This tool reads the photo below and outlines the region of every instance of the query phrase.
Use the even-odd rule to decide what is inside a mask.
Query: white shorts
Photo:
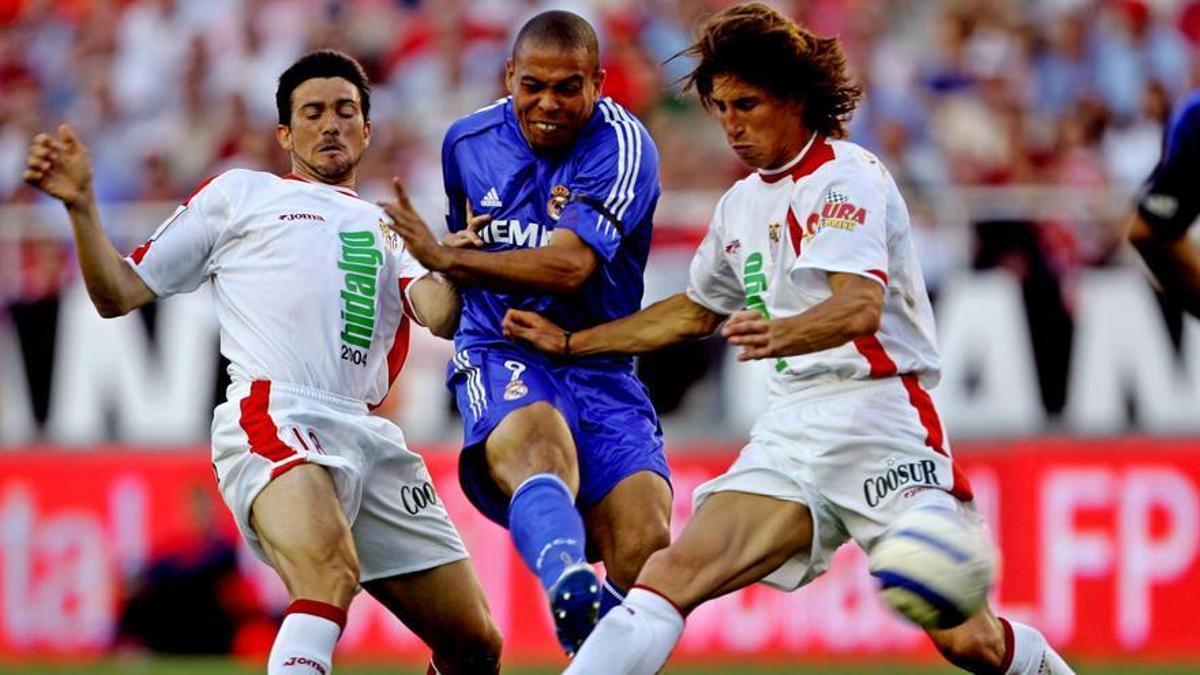
[[[360,582],[424,570],[466,558],[468,554],[437,495],[422,457],[408,450],[400,428],[384,418],[369,415],[363,402],[303,387],[277,382],[258,381],[235,383],[228,388],[227,401],[216,408],[212,428],[213,463],[221,493],[244,539],[258,557],[268,562],[250,522],[251,504],[272,479],[303,463],[318,464],[329,468],[341,506],[350,525],[360,564]]]
[[[750,440],[726,473],[697,487],[693,499],[697,511],[708,497],[718,492],[731,491],[762,495],[805,504],[812,513],[813,539],[811,550],[795,555],[762,581],[783,590],[794,590],[824,573],[835,550],[852,537],[868,554],[896,517],[911,507],[936,501],[968,510],[972,495],[968,481],[954,467],[943,429],[930,397],[910,375],[870,381],[842,381],[819,385],[775,404],[755,422]]]

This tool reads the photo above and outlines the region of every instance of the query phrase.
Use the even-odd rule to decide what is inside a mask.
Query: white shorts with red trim
[[[329,468],[342,509],[350,524],[359,559],[361,582],[429,569],[466,558],[467,553],[437,494],[422,457],[408,450],[399,427],[384,418],[369,415],[363,402],[299,386],[275,382],[259,381],[235,383],[228,388],[227,401],[215,409],[212,431],[213,463],[222,495],[249,547],[265,562],[269,562],[249,521],[252,503],[271,480],[305,462]]]
[[[898,515],[915,506],[937,501],[973,512],[971,487],[952,461],[945,434],[930,397],[911,375],[874,380],[838,381],[818,385],[777,402],[757,420],[748,443],[726,473],[697,487],[693,497],[696,510],[714,493],[731,491],[762,495],[807,505],[813,516],[813,542],[810,550],[792,557],[762,581],[783,590],[794,590],[824,573],[835,550],[852,537],[868,554]]]

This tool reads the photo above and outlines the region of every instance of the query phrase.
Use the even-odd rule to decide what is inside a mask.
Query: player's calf
[[[489,620],[485,628],[463,635],[446,636],[435,645],[431,671],[443,675],[488,675],[500,672],[500,659],[503,641],[500,632]]]

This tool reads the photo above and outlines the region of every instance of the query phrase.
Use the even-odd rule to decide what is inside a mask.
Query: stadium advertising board
[[[1200,659],[1200,635],[1192,628],[1200,601],[1200,440],[1042,440],[960,447],[960,460],[976,491],[978,508],[987,516],[1005,551],[996,599],[1002,613],[1038,625],[1066,654],[1105,657],[1157,656]],[[0,658],[97,654],[112,645],[122,602],[131,581],[150,563],[203,550],[203,541],[233,541],[235,530],[216,494],[206,451],[150,452],[106,448],[83,452],[32,448],[0,454]],[[840,551],[830,572],[809,587],[790,596],[759,586],[711,602],[690,616],[678,659],[933,656],[920,634],[889,614],[876,597],[863,554],[849,545]],[[416,485],[408,496],[414,510],[431,498],[443,500],[471,549],[512,660],[547,660],[558,657],[538,585],[513,553],[507,534],[478,515],[458,490],[453,454],[437,452],[429,461],[437,492]],[[374,602],[359,597],[339,648],[344,657],[424,659],[426,649]],[[727,467],[735,447],[672,453],[676,489],[675,528],[688,518],[692,488]],[[276,578],[240,548],[240,607],[279,608],[287,601]],[[253,651],[256,643],[242,639],[239,647]]]

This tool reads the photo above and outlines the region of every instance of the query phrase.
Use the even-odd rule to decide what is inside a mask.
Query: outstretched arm
[[[536,313],[510,309],[503,320],[502,327],[506,336],[526,340],[541,351],[562,356],[578,356],[603,353],[640,354],[677,343],[710,336],[725,317],[701,306],[681,292],[631,315],[575,333],[569,333]]]
[[[394,179],[396,201],[379,203],[391,218],[390,228],[403,238],[411,254],[428,269],[440,272],[455,282],[487,285],[504,289],[511,288],[559,293],[572,293],[578,290],[598,265],[595,251],[573,232],[562,230],[554,231],[548,246],[497,252],[486,252],[463,247],[440,245],[427,225],[412,207],[400,180]]]
[[[795,316],[778,319],[767,319],[762,313],[752,310],[741,311],[733,315],[722,331],[731,344],[742,347],[739,359],[743,361],[799,355],[830,349],[878,330],[881,321],[885,289],[877,282],[858,275],[846,273],[831,273],[828,280],[833,294],[822,302]]]
[[[155,294],[130,267],[105,234],[101,225],[92,184],[93,171],[88,150],[70,127],[64,124],[59,127],[56,139],[45,133],[34,136],[29,152],[23,178],[25,182],[59,200],[66,206],[71,221],[77,256],[89,296],[100,315],[107,318],[123,315],[154,300]]]
[[[1159,282],[1164,292],[1181,302],[1185,309],[1200,318],[1200,249],[1185,236],[1173,240],[1157,235],[1141,215],[1135,215],[1130,225],[1128,238]]]

